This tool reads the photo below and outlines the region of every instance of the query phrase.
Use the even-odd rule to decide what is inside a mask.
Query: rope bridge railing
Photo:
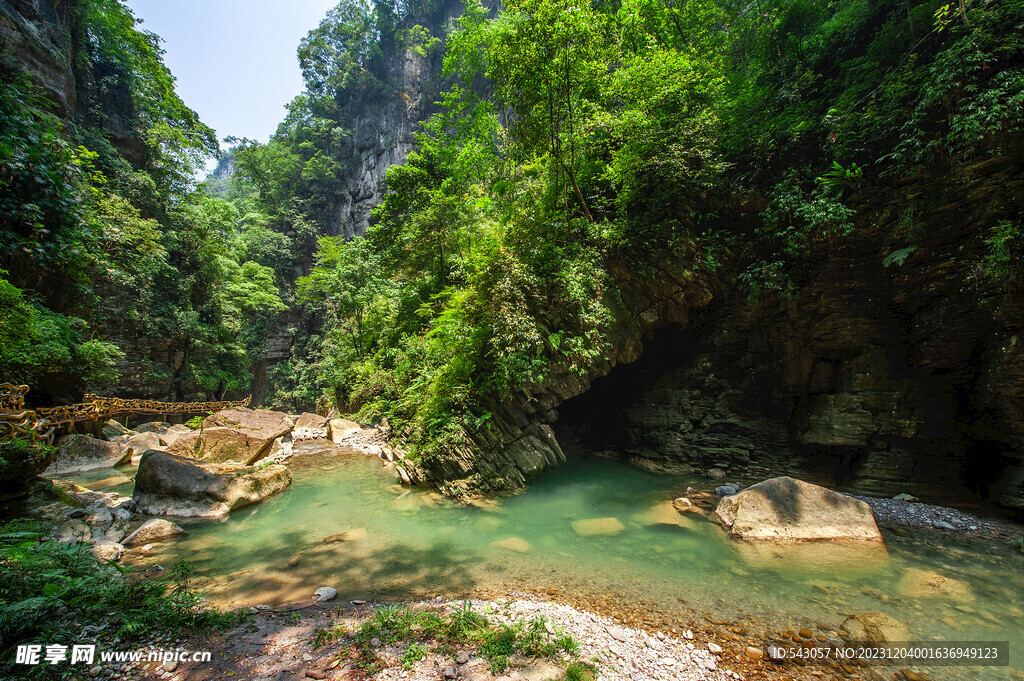
[[[126,413],[166,415],[209,412],[239,406],[250,406],[251,395],[240,401],[170,403],[151,400],[102,397],[94,394],[85,394],[81,403],[47,408],[25,409],[24,399],[29,390],[29,386],[0,383],[0,440],[18,437],[46,444],[52,444],[58,428],[78,422],[110,418],[116,415]]]

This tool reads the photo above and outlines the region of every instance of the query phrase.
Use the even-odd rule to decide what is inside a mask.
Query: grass
[[[99,562],[85,544],[67,544],[45,539],[46,528],[40,522],[21,519],[0,525],[0,661],[15,660],[14,648],[20,643],[73,645],[81,642],[80,633],[87,624],[99,629],[99,644],[110,647],[114,638],[125,642],[162,632],[203,631],[225,628],[240,622],[241,614],[221,612],[207,607],[201,594],[190,587],[191,565],[185,561],[177,562],[162,581],[135,579],[120,565]],[[42,665],[18,671],[31,675],[59,678],[74,673],[75,667]]]
[[[321,630],[314,637],[314,646],[319,647],[344,638],[351,638],[353,643],[350,654],[356,666],[369,675],[377,673],[386,666],[376,651],[381,646],[406,646],[401,658],[402,665],[408,670],[430,653],[453,655],[457,647],[472,647],[486,660],[493,674],[502,674],[510,665],[509,659],[517,654],[532,658],[540,657],[558,659],[566,656],[573,658],[579,653],[579,645],[571,636],[557,629],[549,634],[546,617],[539,617],[510,623],[492,623],[484,616],[473,611],[469,601],[464,601],[460,607],[450,610],[430,608],[412,608],[404,604],[392,604],[379,607],[354,633],[340,626]],[[565,681],[585,681],[595,678],[597,668],[571,659],[566,670]]]

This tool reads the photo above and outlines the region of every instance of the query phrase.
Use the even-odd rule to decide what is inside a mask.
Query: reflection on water
[[[277,603],[307,599],[318,586],[335,586],[344,600],[517,590],[540,593],[618,615],[628,622],[680,628],[707,627],[709,622],[763,632],[811,622],[838,626],[847,614],[875,609],[906,623],[915,639],[1010,640],[1012,665],[1020,668],[1024,639],[1024,558],[983,540],[956,539],[946,535],[923,539],[886,535],[887,553],[865,545],[833,551],[822,545],[784,549],[735,543],[715,524],[698,515],[680,516],[666,503],[696,479],[652,473],[604,458],[572,461],[536,479],[524,494],[480,507],[460,506],[433,493],[402,488],[379,460],[354,453],[326,454],[322,452],[292,459],[293,483],[289,490],[251,508],[233,513],[227,522],[196,521],[185,526],[189,533],[155,559],[166,566],[180,555],[194,562],[201,584],[217,604]],[[115,477],[108,472],[91,482]]]

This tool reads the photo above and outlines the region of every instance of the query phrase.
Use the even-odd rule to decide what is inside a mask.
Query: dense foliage
[[[188,586],[190,566],[182,562],[170,570],[166,581],[132,579],[112,564],[102,564],[91,554],[88,544],[65,544],[45,538],[44,528],[35,522],[19,520],[0,525],[0,569],[4,577],[0,582],[0,638],[4,660],[14,660],[14,646],[26,642],[44,646],[58,644],[69,646],[85,643],[82,631],[96,636],[101,649],[128,641],[150,638],[158,632],[170,632],[178,636],[185,630],[207,630],[228,626],[240,620],[236,614],[219,612],[206,607],[200,594]],[[22,671],[32,678],[63,678],[76,674],[74,666],[62,665],[63,672],[50,665],[39,665]]]
[[[196,163],[216,146],[209,130],[177,99],[155,37],[138,31],[128,10],[114,0],[86,0],[82,14],[81,69],[86,105],[74,127],[63,135],[25,78],[5,78],[0,103],[3,254],[0,371],[9,378],[94,385],[116,377],[122,351],[166,344],[174,365],[134,356],[132,370],[173,384],[175,396],[243,390],[285,308],[291,307],[292,355],[270,372],[270,406],[333,406],[371,418],[387,416],[421,455],[432,456],[490,421],[494,405],[562,371],[583,373],[607,352],[609,326],[620,309],[622,271],[644,278],[667,256],[723,276],[752,299],[784,299],[796,290],[795,274],[809,251],[838,247],[858,228],[853,198],[865,189],[1001,152],[1016,140],[1024,112],[1024,3],[1020,0],[689,0],[510,0],[500,7],[433,1],[342,0],[302,42],[297,53],[306,86],[268,143],[238,138],[201,193],[190,182]],[[331,235],[361,153],[352,136],[370,102],[412,107],[395,59],[418,59],[442,72],[430,82],[441,94],[405,163],[387,171],[388,192],[366,236]],[[1021,215],[1001,215],[977,235],[991,250],[985,271],[1008,287],[1020,286]],[[917,247],[916,202],[905,206],[906,243],[886,264],[900,263]],[[734,220],[720,211],[729,196],[751,196],[757,219]],[[105,116],[131,121],[131,139],[116,137],[97,124]]]
[[[267,325],[285,308],[271,270],[258,262],[237,227],[240,221],[234,206],[196,190],[193,176],[203,159],[218,150],[215,136],[174,93],[174,78],[163,63],[157,36],[138,30],[132,13],[117,0],[86,0],[79,4],[76,70],[79,101],[75,122],[62,121],[53,114],[37,83],[13,62],[0,63],[0,345],[0,380],[28,383],[56,399],[69,399],[84,390],[111,387],[124,378],[119,369],[127,355],[134,355],[135,384],[167,386],[168,398],[241,392],[250,382],[250,368],[262,355]],[[174,369],[143,351],[156,346],[182,358]]]
[[[386,414],[424,455],[440,452],[469,428],[485,427],[492,404],[558,371],[582,372],[607,350],[605,334],[616,305],[615,267],[625,264],[638,273],[662,256],[689,252],[694,266],[714,270],[729,260],[734,282],[752,298],[793,294],[792,272],[810,248],[836,246],[852,234],[857,220],[849,199],[867,185],[1000,152],[1022,123],[1024,2],[808,1],[512,0],[494,12],[471,0],[444,44],[445,91],[438,112],[424,124],[407,162],[388,171],[388,193],[365,239],[321,238],[312,273],[299,281],[299,298],[320,321],[323,334],[307,344],[305,374],[292,376],[308,392],[368,417]],[[291,202],[313,223],[324,186],[315,181],[341,173],[346,160],[332,156],[334,135],[347,135],[353,102],[390,86],[380,57],[395,38],[380,8],[344,1],[299,49],[308,90],[270,145],[244,147],[263,164],[246,175],[265,204]],[[992,243],[991,270],[1004,279],[1020,264],[1016,215],[980,233]],[[762,194],[766,206],[755,223],[733,224],[719,217],[710,196]]]

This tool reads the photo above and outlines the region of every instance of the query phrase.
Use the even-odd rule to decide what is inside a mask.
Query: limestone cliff
[[[0,0],[0,50],[3,60],[17,63],[36,76],[39,84],[46,90],[59,112],[67,118],[74,111],[76,102],[75,76],[73,72],[74,40],[74,9],[72,0]]]
[[[755,480],[783,473],[874,495],[909,491],[927,500],[954,501],[981,498],[1024,509],[1024,296],[1008,291],[985,270],[988,230],[997,220],[1018,215],[1024,206],[1024,153],[1019,145],[999,156],[864,189],[849,200],[857,212],[857,232],[841,243],[816,247],[794,273],[795,295],[750,302],[728,267],[716,277],[694,268],[686,256],[663,264],[648,278],[624,267],[618,274],[622,295],[609,336],[612,347],[608,360],[591,367],[587,375],[558,374],[513,402],[494,406],[492,424],[440,459],[411,466],[411,478],[452,489],[517,487],[530,475],[563,459],[562,446],[577,438],[591,449],[608,449],[664,467],[724,468],[734,477]],[[907,220],[910,205],[921,207],[912,223]],[[613,367],[640,360],[603,378]],[[740,210],[733,218],[752,219]]]

